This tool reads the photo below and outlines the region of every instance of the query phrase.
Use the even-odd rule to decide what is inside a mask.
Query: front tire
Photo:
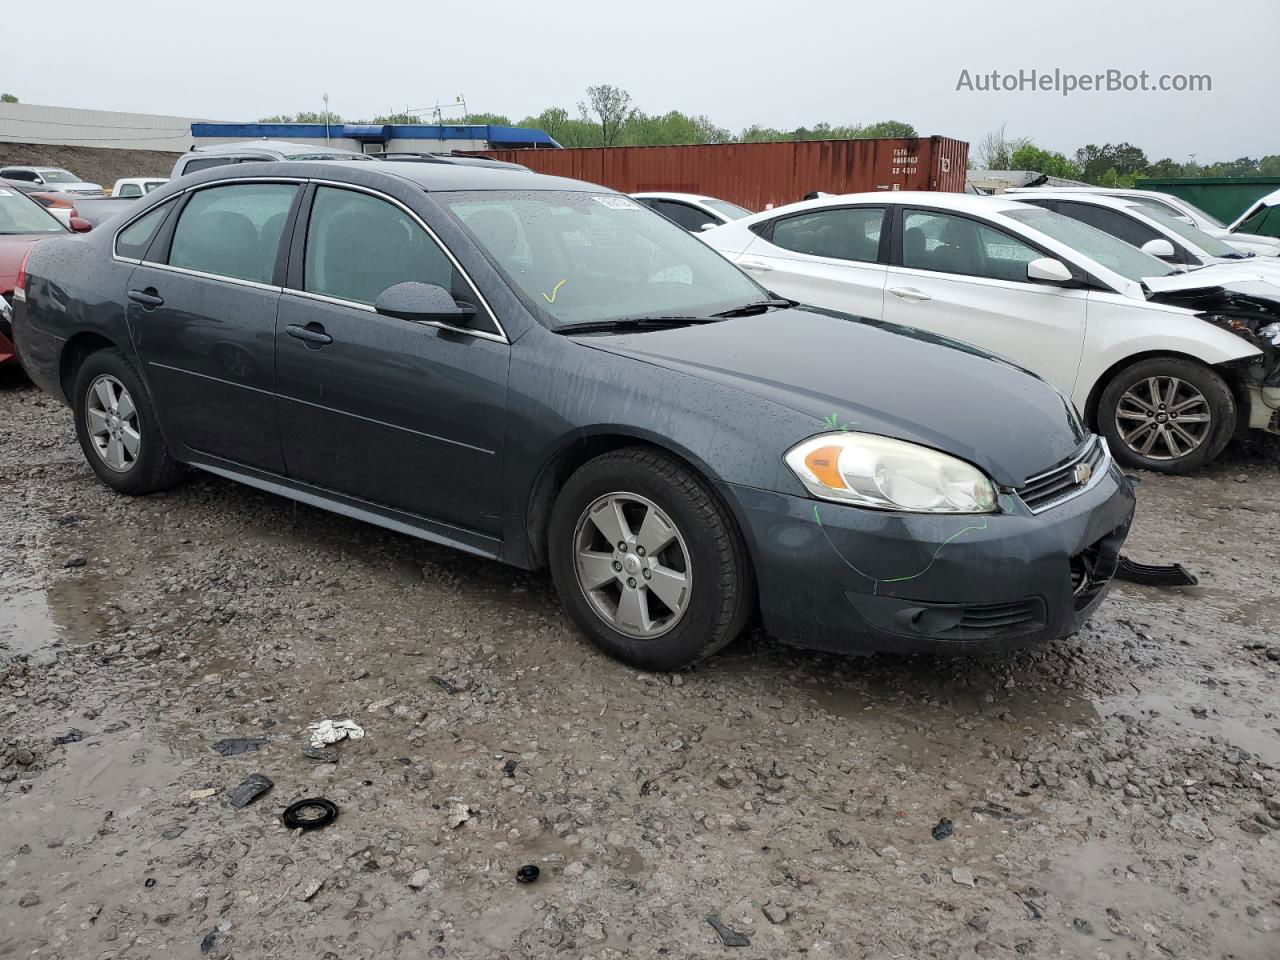
[[[1231,438],[1236,427],[1237,407],[1228,385],[1215,371],[1195,361],[1172,358],[1157,358],[1136,362],[1117,373],[1102,391],[1097,412],[1098,425],[1117,460],[1126,466],[1170,474],[1183,474],[1195,471],[1219,455]]]
[[[171,487],[181,479],[186,469],[171,458],[159,428],[154,408],[146,388],[131,362],[117,349],[105,349],[88,355],[76,373],[72,393],[78,439],[89,465],[106,485],[119,492],[131,495],[143,495]]]
[[[548,539],[551,572],[563,605],[583,632],[609,655],[644,670],[673,670],[701,661],[726,645],[741,632],[753,604],[753,579],[747,554],[733,520],[710,488],[684,465],[661,453],[637,447],[606,453],[587,463],[571,476],[560,493],[552,513]]]

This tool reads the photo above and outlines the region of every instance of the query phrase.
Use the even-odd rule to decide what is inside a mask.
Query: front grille
[[[1025,484],[1017,489],[1020,498],[1033,513],[1038,513],[1071,498],[1091,486],[1095,478],[1105,472],[1110,463],[1110,455],[1104,439],[1094,435],[1075,456],[1061,465],[1029,479]]]
[[[958,631],[979,631],[985,636],[993,635],[1014,634],[1042,627],[1046,621],[1043,602],[1036,597],[1012,602],[972,605],[965,605],[961,619],[953,630]]]

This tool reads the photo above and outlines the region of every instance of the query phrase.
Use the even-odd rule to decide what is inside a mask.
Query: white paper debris
[[[365,737],[365,731],[351,719],[334,720],[330,718],[311,723],[308,728],[311,733],[311,746],[317,748],[346,739],[356,740]]]

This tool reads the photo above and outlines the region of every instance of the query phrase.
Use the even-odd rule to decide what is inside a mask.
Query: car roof
[[[1025,209],[1026,205],[1014,199],[1005,199],[1000,195],[978,195],[955,192],[933,191],[877,191],[849,194],[831,195],[778,207],[734,222],[742,224],[765,220],[783,213],[793,213],[859,204],[881,204],[908,205],[915,204],[977,214],[999,213],[1005,210]]]
[[[688,193],[664,191],[648,191],[629,194],[635,198],[653,198],[679,200],[700,203],[704,203],[709,200],[717,200],[717,198],[706,195]]]
[[[1115,195],[1104,193],[1079,193],[1062,190],[1047,189],[1035,192],[1035,196],[1047,199],[1067,200],[1116,209],[1130,209],[1135,202],[1140,203],[1145,197],[1126,194],[1122,195]],[[1023,196],[1018,199],[1026,200],[1030,198]]]
[[[295,177],[347,181],[358,184],[366,183],[369,177],[384,177],[412,183],[429,192],[448,191],[562,191],[604,193],[617,193],[606,187],[572,179],[539,174],[528,170],[438,163],[373,163],[351,160],[297,161],[247,163],[215,167],[170,182],[175,184],[188,183],[195,185],[203,181],[263,177]]]
[[[353,151],[319,143],[299,143],[286,141],[262,139],[219,144],[199,145],[188,151],[188,155],[219,155],[231,153],[254,152],[276,153],[286,157],[298,154],[312,154],[331,153],[337,155],[360,155]]]

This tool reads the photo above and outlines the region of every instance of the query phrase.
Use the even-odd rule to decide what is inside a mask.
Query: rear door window
[[[1060,213],[1095,227],[1138,248],[1150,240],[1161,238],[1163,234],[1151,227],[1118,211],[1103,207],[1077,202],[1061,202],[1057,208]]]
[[[807,255],[860,262],[877,262],[884,215],[884,207],[828,209],[778,220],[773,225],[771,241],[775,246]]]
[[[204,157],[202,158],[195,158],[188,160],[183,168],[182,174],[188,174],[218,166],[231,164],[237,161],[235,157]]]
[[[653,200],[652,205],[655,210],[685,229],[695,233],[700,232],[706,223],[718,224],[721,220],[714,216],[687,204],[673,201],[661,200]]]
[[[216,275],[267,284],[272,280],[281,237],[298,185],[279,183],[245,183],[212,187],[195,192],[182,212],[174,233],[169,259],[169,265]]]

